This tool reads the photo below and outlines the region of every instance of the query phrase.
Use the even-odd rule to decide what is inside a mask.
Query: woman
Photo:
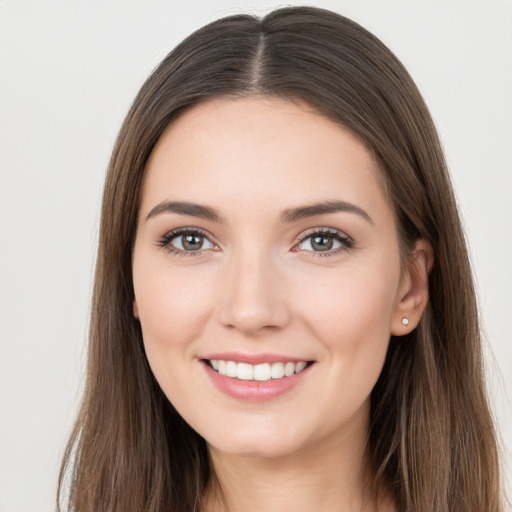
[[[403,66],[380,41],[353,22],[328,11],[303,7],[276,10],[262,19],[241,15],[222,19],[197,31],[171,52],[145,83],[127,116],[114,149],[105,186],[91,325],[88,379],[83,404],[62,466],[61,485],[70,470],[69,509],[84,510],[300,510],[501,511],[496,441],[484,391],[476,304],[466,248],[448,174],[436,132],[421,96]]]

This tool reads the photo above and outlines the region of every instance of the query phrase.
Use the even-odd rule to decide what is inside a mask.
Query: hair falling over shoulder
[[[131,257],[143,174],[148,157],[167,125],[186,107],[214,97],[263,95],[303,101],[355,133],[375,153],[398,223],[404,265],[416,239],[423,238],[433,246],[435,263],[429,278],[430,303],[417,329],[405,337],[391,338],[385,366],[371,396],[369,451],[373,467],[372,481],[375,494],[384,488],[392,492],[400,512],[498,512],[502,510],[497,442],[485,391],[477,306],[466,244],[441,146],[428,110],[407,71],[385,45],[359,25],[335,13],[316,8],[298,7],[277,10],[260,19],[250,15],[227,16],[198,30],[173,50],[154,71],[138,94],[122,126],[113,151],[105,182],[91,316],[86,386],[80,411],[65,453],[59,483],[58,509],[80,512],[139,512],[200,511],[203,492],[211,475],[205,440],[189,427],[165,397],[152,374],[144,352],[140,325],[134,317]]]

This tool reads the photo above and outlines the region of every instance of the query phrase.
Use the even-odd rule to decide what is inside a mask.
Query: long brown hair
[[[304,101],[357,134],[373,151],[381,169],[390,203],[395,209],[404,259],[418,238],[425,238],[434,248],[435,263],[429,278],[430,303],[417,329],[405,337],[391,339],[385,366],[372,394],[369,442],[375,489],[384,483],[393,493],[400,512],[501,511],[498,461],[494,429],[485,394],[476,300],[465,241],[447,169],[434,124],[418,90],[401,63],[380,40],[355,23],[330,11],[307,7],[281,8],[260,19],[250,15],[230,16],[211,23],[188,37],[164,59],[144,84],[125,119],[114,148],[105,183],[91,319],[87,377],[83,401],[61,468],[58,499],[77,512],[120,511],[192,511],[201,509],[201,496],[211,475],[205,441],[186,424],[165,397],[154,378],[145,357],[140,326],[133,316],[132,253],[142,176],[149,155],[167,125],[182,109],[212,97],[264,95]]]

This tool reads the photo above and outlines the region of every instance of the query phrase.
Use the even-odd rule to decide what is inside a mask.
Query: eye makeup
[[[292,247],[291,251],[296,252],[311,253],[312,256],[319,257],[324,257],[333,256],[352,248],[354,243],[351,237],[336,229],[323,227],[311,229],[300,236],[297,243]],[[218,245],[212,241],[212,236],[204,230],[194,227],[184,227],[169,231],[160,238],[155,244],[159,247],[165,249],[172,254],[180,256],[197,256],[202,254],[206,251],[216,251],[220,250]]]
[[[292,251],[297,252],[311,252],[313,257],[327,257],[336,255],[352,248],[354,244],[353,239],[341,231],[331,228],[315,228],[305,233],[299,238],[299,242],[295,245]]]
[[[157,241],[156,245],[161,248],[165,249],[172,254],[180,256],[195,256],[203,254],[206,250],[219,250],[218,246],[211,241],[211,235],[201,229],[193,227],[177,228],[169,232],[164,235]]]

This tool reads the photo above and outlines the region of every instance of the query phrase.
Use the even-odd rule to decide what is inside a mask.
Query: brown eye
[[[323,236],[319,236],[311,237],[311,247],[316,251],[324,251],[332,249],[334,244],[334,240],[333,237]]]
[[[336,253],[341,250],[351,248],[353,244],[352,240],[348,236],[341,232],[337,231],[317,231],[303,238],[301,242],[295,247],[301,251],[317,253]]]
[[[213,244],[203,235],[199,233],[189,232],[191,233],[186,233],[177,235],[171,240],[170,244],[174,247],[179,250],[186,251],[198,251],[213,248]]]

